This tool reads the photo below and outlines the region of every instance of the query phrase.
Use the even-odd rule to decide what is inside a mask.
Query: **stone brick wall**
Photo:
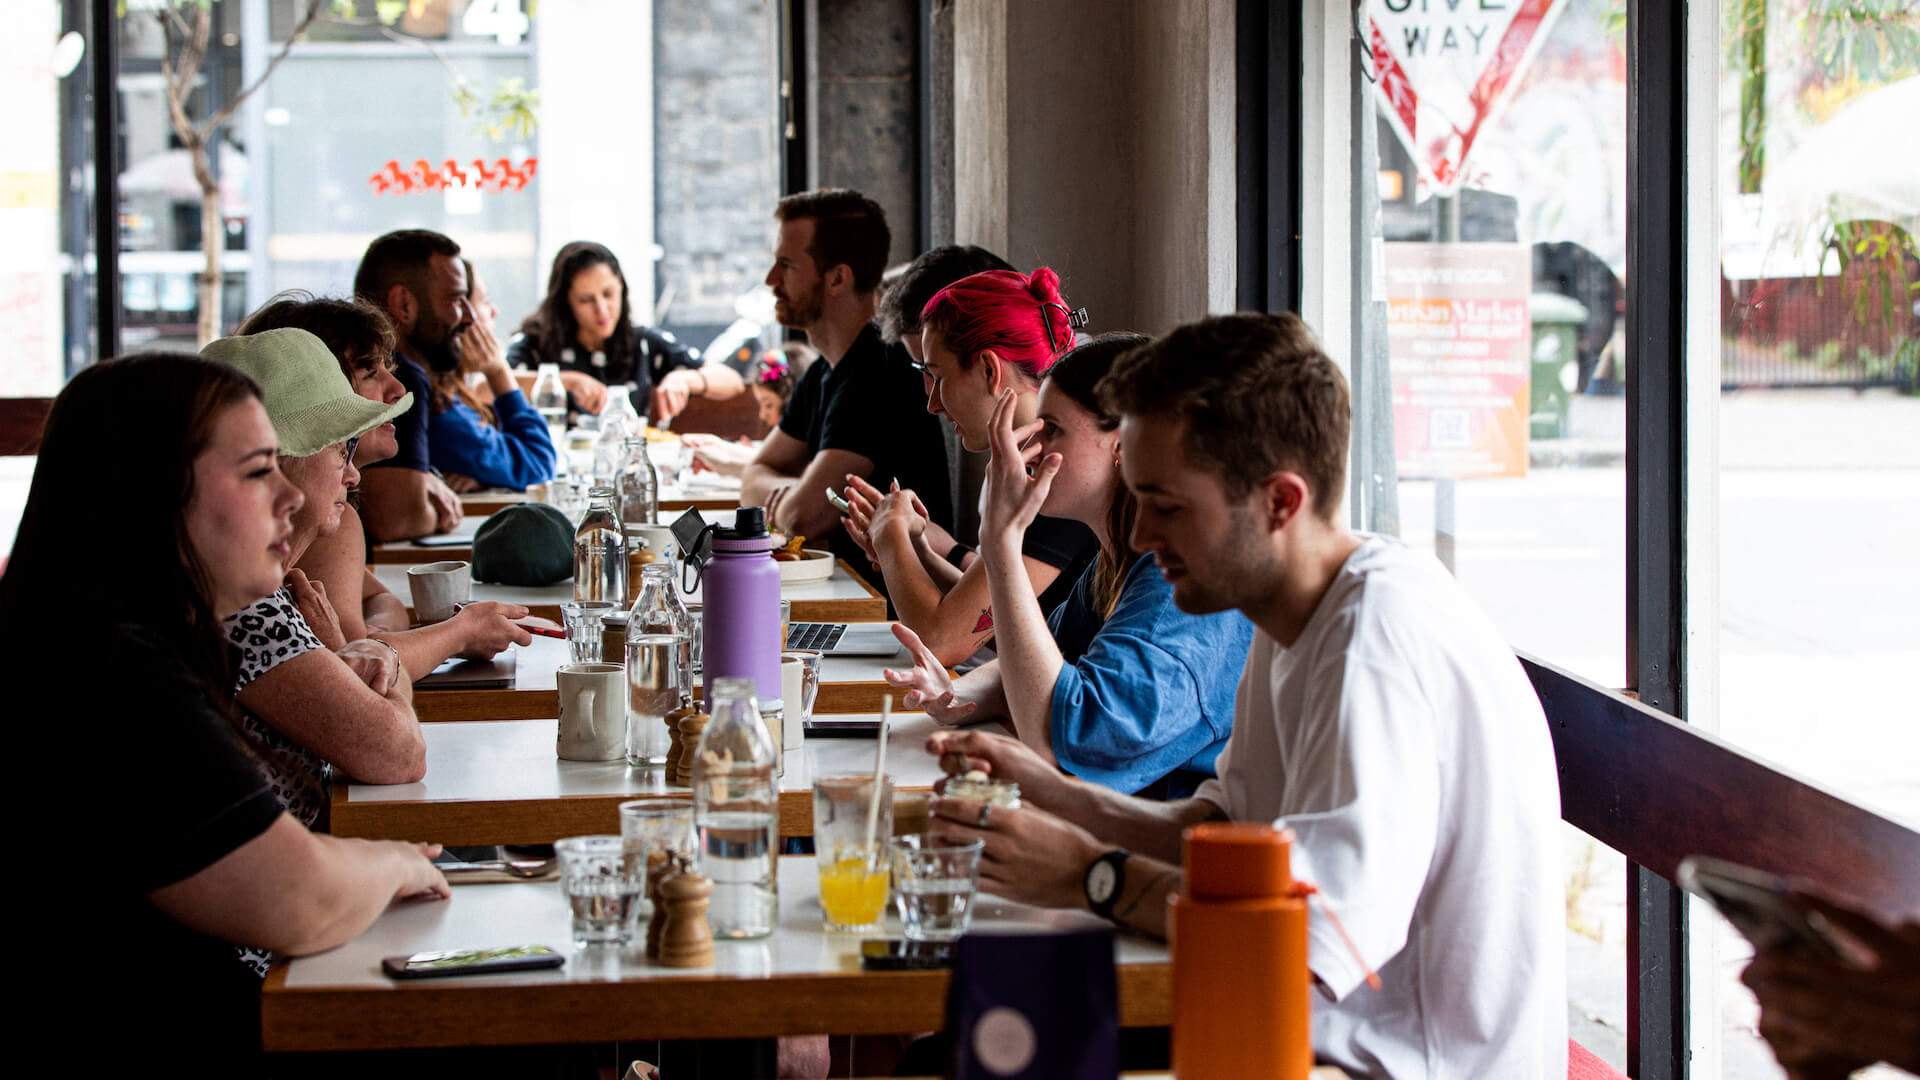
[[[734,298],[761,282],[770,261],[773,207],[778,197],[778,169],[776,12],[773,0],[654,0],[655,233],[664,255],[659,265],[662,287],[673,291],[672,303],[663,321],[674,328],[704,328],[706,333],[688,333],[695,345],[705,345],[707,334],[734,320]]]

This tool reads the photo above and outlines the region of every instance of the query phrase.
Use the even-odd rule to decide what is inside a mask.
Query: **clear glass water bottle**
[[[556,363],[542,363],[539,367],[532,393],[532,404],[545,422],[551,439],[561,462],[565,461],[566,436],[567,426],[566,420],[568,395],[560,376],[560,366]]]
[[[626,443],[629,439],[644,438],[646,425],[631,404],[629,387],[609,387],[608,402],[599,419],[600,431],[595,443],[593,474],[595,484],[614,484],[626,455]]]
[[[629,613],[626,661],[629,693],[627,755],[628,765],[643,768],[663,767],[670,742],[666,716],[692,700],[691,663],[692,620],[674,587],[672,567],[664,562],[643,566],[638,596]]]
[[[627,563],[624,535],[616,507],[614,488],[596,485],[589,492],[587,510],[576,531],[574,550],[574,600],[610,600],[617,604],[625,603]]]
[[[700,843],[699,869],[714,885],[708,917],[716,939],[766,938],[778,920],[776,872],[778,804],[774,745],[756,704],[755,682],[748,678],[715,679],[709,711],[712,718],[698,744],[694,766],[695,816]]]
[[[646,438],[642,435],[625,440],[623,462],[616,477],[620,514],[624,527],[631,533],[637,526],[655,524],[657,520],[659,483],[657,471],[651,459]]]

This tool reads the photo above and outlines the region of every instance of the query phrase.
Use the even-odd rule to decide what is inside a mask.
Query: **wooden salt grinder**
[[[661,942],[659,961],[663,966],[688,968],[713,966],[714,960],[714,944],[707,916],[713,886],[709,879],[696,872],[686,871],[667,878],[660,887],[667,914]]]
[[[692,786],[694,778],[694,764],[697,758],[700,739],[702,733],[711,720],[710,715],[703,713],[696,713],[681,720],[679,726],[681,737],[681,752],[674,779],[678,786]]]

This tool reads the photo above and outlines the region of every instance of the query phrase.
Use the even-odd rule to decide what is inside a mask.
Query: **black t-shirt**
[[[866,479],[884,492],[893,480],[917,493],[934,523],[951,529],[952,519],[946,446],[938,418],[926,410],[926,394],[920,376],[909,366],[904,349],[888,349],[876,328],[869,323],[837,364],[815,362],[796,386],[780,423],[780,429],[807,446],[810,456],[831,448],[859,454],[875,463]],[[837,532],[830,542],[830,548],[876,588],[884,591],[883,579],[844,532]]]
[[[611,356],[603,350],[589,352],[577,347],[563,348],[557,357],[542,355],[535,341],[525,333],[516,333],[507,346],[506,359],[511,367],[535,371],[541,363],[555,363],[564,371],[583,372],[610,386],[632,383],[635,387],[630,397],[638,415],[647,416],[651,403],[651,389],[674,369],[701,367],[688,348],[665,329],[630,327],[631,338],[623,355]]]
[[[432,396],[430,378],[425,368],[415,361],[396,353],[394,375],[413,396],[412,404],[406,412],[393,419],[399,452],[393,457],[369,464],[369,468],[394,467],[427,473],[432,470],[429,448],[430,403]]]
[[[1049,615],[1065,601],[1084,572],[1099,556],[1099,544],[1090,529],[1076,521],[1039,515],[1028,529],[1023,540],[1022,554],[1056,568],[1061,571],[1037,599],[1043,615]]]
[[[74,1013],[103,1007],[91,1029],[104,1042],[88,1052],[103,1062],[149,1061],[202,1076],[245,1074],[258,1063],[260,972],[241,961],[235,945],[188,929],[149,903],[148,894],[194,876],[264,833],[283,812],[264,774],[174,649],[145,629],[121,625],[85,648],[72,639],[37,652],[34,682],[78,694],[88,710],[87,736],[114,760],[152,781],[127,797],[87,796],[62,801],[61,846],[81,845],[92,850],[67,852],[84,867],[84,880],[61,886],[52,878],[31,892],[53,908],[43,926],[61,926],[63,960],[46,969],[57,984],[52,1000]],[[49,749],[61,743],[42,733]]]

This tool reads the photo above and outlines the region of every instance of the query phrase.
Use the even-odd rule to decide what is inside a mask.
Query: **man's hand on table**
[[[937,842],[958,844],[982,839],[984,846],[979,871],[981,889],[1007,899],[1043,907],[1079,908],[1085,899],[1083,880],[1087,866],[1111,846],[1102,844],[1089,832],[1034,806],[986,808],[988,804],[939,796],[931,802],[929,832]]]
[[[889,685],[907,690],[902,702],[903,708],[924,710],[936,723],[946,726],[954,726],[965,722],[976,709],[976,703],[955,699],[951,679],[945,668],[914,631],[902,623],[895,623],[891,630],[916,661],[912,669],[883,669],[883,676]]]
[[[484,486],[477,480],[457,473],[443,473],[442,478],[448,488],[456,494],[463,494],[480,490]]]
[[[1023,801],[1044,808],[1063,806],[1073,782],[1032,748],[1017,738],[979,730],[932,733],[926,744],[927,751],[939,758],[940,766],[949,778],[974,770],[986,772],[992,779],[1019,785]]]
[[[450,533],[462,520],[463,512],[458,495],[437,475],[428,472],[426,486],[428,498],[436,517],[435,534]]]

